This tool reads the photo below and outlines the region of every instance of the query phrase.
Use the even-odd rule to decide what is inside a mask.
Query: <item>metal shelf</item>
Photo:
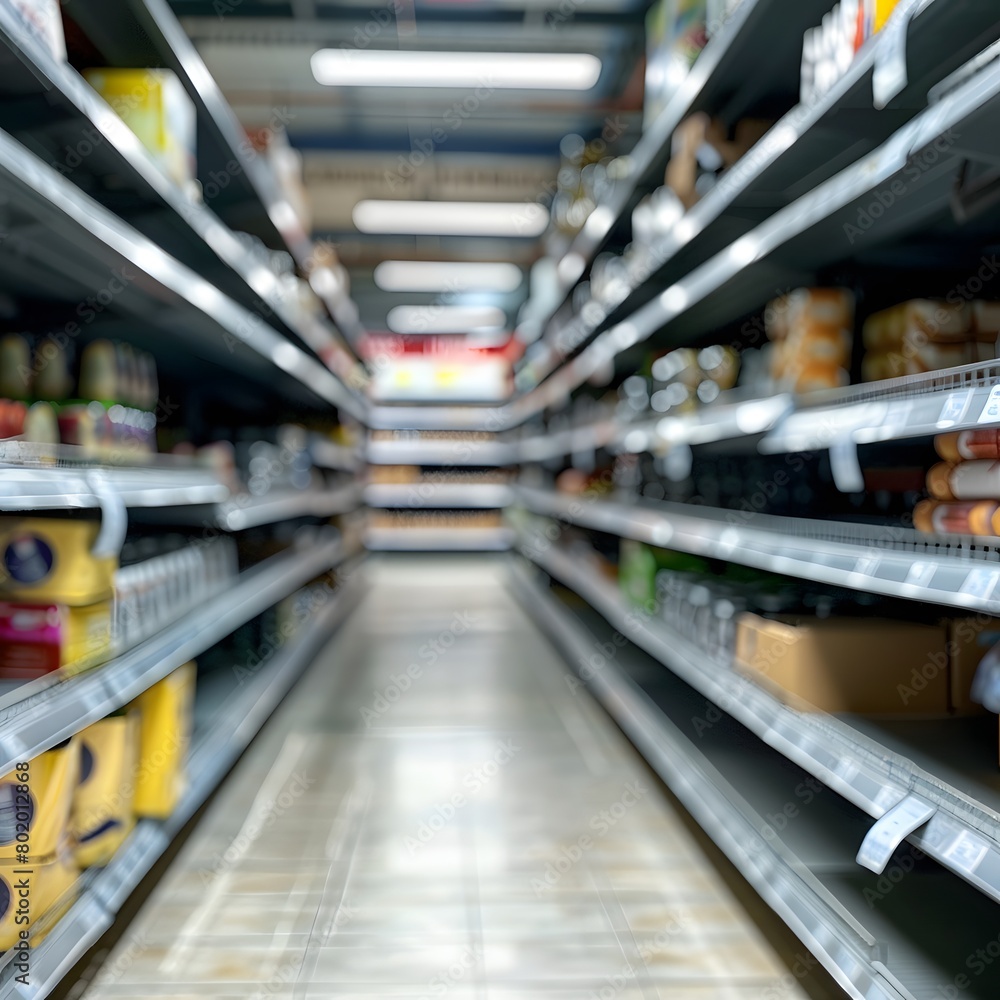
[[[152,241],[162,244],[187,265],[207,277],[251,311],[260,311],[265,318],[275,317],[286,331],[305,343],[345,379],[357,380],[357,365],[336,330],[303,309],[289,297],[265,262],[256,262],[243,243],[209,208],[191,198],[160,170],[138,138],[72,67],[53,58],[10,10],[0,6],[0,39],[9,49],[0,48],[0,93],[17,100],[10,117],[16,125],[17,137],[45,160],[53,161],[73,145],[61,146],[58,136],[64,133],[77,141],[79,136],[100,135],[90,143],[92,150],[73,171],[61,163],[69,177],[83,174],[92,189],[103,184],[103,177],[112,176],[115,186],[110,196],[119,207],[127,189],[137,197],[133,211],[125,212]],[[39,114],[27,123],[23,108],[29,97],[38,101]],[[62,118],[54,125],[51,120],[57,109]]]
[[[993,4],[968,0],[959,9],[940,0],[905,0],[893,17],[892,27],[873,39],[856,56],[848,71],[830,91],[812,105],[795,105],[650,252],[644,273],[631,276],[628,297],[614,305],[593,300],[567,322],[551,329],[517,377],[519,388],[530,389],[554,371],[565,357],[574,352],[611,323],[634,311],[653,295],[646,287],[654,277],[661,287],[676,280],[751,230],[758,221],[803,193],[875,148],[925,105],[928,88],[968,61],[1000,34],[1000,15]],[[891,107],[876,110],[872,90]],[[888,77],[895,91],[885,90]],[[561,350],[561,344],[573,345],[572,350]]]
[[[361,504],[361,487],[354,482],[338,488],[328,489],[312,488],[300,491],[283,490],[276,493],[259,496],[244,494],[233,497],[220,506],[216,519],[219,527],[229,531],[237,531],[266,524],[270,524],[301,517],[330,517],[354,511]]]
[[[877,742],[839,718],[822,713],[801,713],[783,704],[758,685],[734,672],[729,664],[714,661],[702,650],[654,619],[639,615],[623,601],[617,587],[597,573],[587,559],[570,555],[556,547],[543,548],[522,535],[522,553],[582,597],[614,627],[771,746],[876,820],[914,794],[934,806],[930,819],[907,837],[912,844],[994,900],[1000,902],[1000,813],[883,744]]]
[[[514,537],[511,531],[501,528],[454,528],[448,529],[436,527],[416,528],[401,527],[397,528],[369,528],[365,535],[365,547],[371,551],[502,551],[510,548]]]
[[[4,288],[14,293],[72,303],[84,303],[96,293],[108,294],[110,311],[139,319],[147,329],[151,347],[162,343],[162,336],[230,372],[240,373],[256,384],[298,400],[333,404],[355,415],[363,413],[363,404],[333,373],[273,329],[260,316],[244,308],[88,196],[4,132],[0,130],[0,194],[7,199],[10,218],[7,238],[0,247],[0,268]]]
[[[479,405],[458,405],[446,406],[424,405],[371,405],[365,423],[373,430],[481,431],[488,432],[497,431],[503,427],[503,407]]]
[[[507,416],[510,421],[521,421],[561,401],[621,353],[659,333],[671,331],[681,337],[724,325],[761,306],[761,289],[787,286],[788,281],[805,281],[804,269],[814,270],[852,256],[842,225],[853,207],[861,208],[877,192],[901,177],[914,154],[929,147],[945,133],[957,137],[945,152],[935,157],[935,168],[905,183],[906,197],[897,197],[879,222],[879,242],[902,238],[925,227],[937,214],[950,212],[953,173],[963,159],[990,159],[984,138],[993,131],[1000,98],[1000,65],[994,63],[983,69],[894,133],[882,146],[778,212],[717,255],[690,271],[651,301],[599,335],[585,350],[537,387],[511,404]]]
[[[986,412],[995,402],[995,391],[1000,382],[999,360],[795,397],[789,394],[733,401],[729,393],[719,402],[687,414],[646,419],[628,425],[607,417],[571,430],[523,438],[515,444],[520,462],[537,462],[601,448],[637,453],[760,436],[756,446],[761,453],[774,454],[817,451],[846,444],[858,445],[933,436],[947,432],[991,426],[1000,423]]]
[[[25,701],[9,704],[0,713],[0,774],[9,772],[17,761],[30,759],[123,706],[180,665],[202,653],[248,621],[345,558],[344,547],[338,539],[311,543],[289,554],[281,554],[242,574],[237,582],[224,593],[184,619],[100,667],[71,678]]]
[[[0,461],[0,510],[9,511],[99,507],[102,501],[95,489],[94,476],[99,477],[102,488],[115,495],[126,507],[141,508],[196,505],[223,502],[229,497],[229,490],[210,470],[193,468],[181,469],[135,467],[131,468],[102,467],[89,470],[68,468],[34,469],[4,465]]]
[[[311,435],[308,447],[309,454],[313,464],[316,468],[338,471],[354,472],[358,470],[362,463],[362,450],[359,446],[351,447],[336,444],[321,435]]]
[[[1000,546],[995,539],[926,536],[905,528],[771,516],[752,512],[716,510],[680,504],[602,502],[520,487],[515,490],[516,501],[533,512],[610,534],[640,540],[652,545],[742,564],[773,572],[839,586],[950,607],[1000,614]]]
[[[369,440],[366,452],[367,461],[372,464],[391,465],[397,464],[454,467],[497,467],[516,463],[517,459],[513,446],[505,442],[464,439],[422,439],[401,438],[392,440]]]
[[[364,488],[363,499],[367,507],[380,508],[431,509],[490,509],[506,507],[511,502],[513,494],[509,487],[497,484],[418,482],[408,484],[369,484]]]
[[[8,978],[0,987],[0,1000],[40,1000],[50,994],[82,955],[93,946],[112,925],[119,910],[175,838],[225,776],[310,662],[327,637],[341,622],[357,598],[356,588],[351,586],[304,625],[303,630],[277,653],[272,664],[257,674],[223,706],[222,716],[194,739],[187,764],[191,782],[173,814],[165,821],[141,820],[107,867],[84,874],[80,897],[42,940],[33,944],[30,983],[26,987]]]
[[[859,1000],[912,1000],[910,996],[897,990],[884,965],[884,949],[858,920],[827,890],[799,858],[774,836],[773,830],[683,732],[655,704],[643,690],[612,660],[586,680],[591,690],[654,769],[758,893],[772,907],[843,988],[846,994]],[[596,642],[564,608],[520,566],[513,570],[515,588],[529,611],[565,652],[570,663],[590,663]]]

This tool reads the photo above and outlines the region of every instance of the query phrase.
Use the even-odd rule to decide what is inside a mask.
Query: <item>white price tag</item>
[[[1000,581],[1000,570],[984,567],[979,567],[971,571],[966,578],[961,588],[961,592],[965,595],[980,600],[986,600],[990,598]]]
[[[1000,385],[995,385],[991,390],[990,394],[977,422],[981,424],[986,423],[1000,422]]]
[[[912,564],[907,574],[905,582],[908,585],[923,588],[929,587],[934,575],[936,571],[936,567],[932,564],[918,561]]]
[[[963,419],[973,394],[970,389],[963,392],[950,394],[944,402],[936,426],[941,429],[953,426]]]

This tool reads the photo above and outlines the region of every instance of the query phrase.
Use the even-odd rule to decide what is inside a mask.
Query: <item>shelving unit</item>
[[[0,983],[0,998],[38,1000],[50,994],[72,967],[113,924],[118,911],[199,808],[206,801],[320,649],[323,642],[351,610],[361,591],[353,582],[346,585],[268,664],[223,702],[211,725],[196,731],[188,760],[192,781],[174,813],[167,821],[141,820],[107,868],[88,871],[82,878],[80,896],[42,941],[32,947],[32,978],[27,988],[6,976]]]
[[[891,997],[895,1000],[927,1000],[947,987],[970,953],[969,928],[990,928],[995,920],[995,901],[936,866],[917,862],[909,848],[896,855],[891,871],[878,877],[855,864],[854,854],[872,821],[853,805],[830,793],[804,769],[742,727],[730,714],[729,700],[710,725],[692,732],[692,720],[704,720],[707,703],[701,690],[686,683],[634,648],[613,641],[622,634],[595,614],[563,602],[538,575],[521,566],[515,572],[515,583],[525,605],[575,666],[593,663],[594,651],[612,641],[618,653],[599,669],[584,672],[583,681],[721,849],[851,998]],[[997,971],[985,965],[967,980],[974,996],[990,996],[997,988]],[[962,914],[953,931],[943,933],[934,913]],[[643,644],[642,633],[629,624],[628,636]],[[953,861],[964,840],[953,841]],[[776,730],[772,735],[777,744],[786,734]],[[667,661],[660,642],[656,656]],[[830,743],[825,730],[819,740]]]
[[[365,487],[363,497],[365,504],[372,508],[422,509],[431,508],[447,509],[468,508],[499,509],[508,506],[514,494],[509,487],[490,483],[453,483],[432,481],[407,484],[370,484]]]
[[[282,332],[310,348],[346,380],[360,384],[361,371],[337,331],[306,311],[282,289],[276,277],[261,261],[256,261],[238,237],[211,211],[165,176],[137,137],[74,69],[54,59],[22,26],[12,11],[0,8],[0,95],[7,99],[0,120],[18,140],[59,171],[137,225],[149,239],[203,275],[246,308],[275,323]],[[85,141],[89,152],[71,165],[65,162],[76,145]],[[30,117],[25,110],[29,103],[38,112]]]
[[[335,566],[348,555],[338,538],[307,546],[290,554],[277,556],[244,573],[235,585],[204,607],[104,665],[48,687],[26,700],[17,700],[17,694],[6,696],[0,709],[0,773],[9,773],[17,761],[30,759],[129,702],[180,665],[202,653],[238,628],[318,575]]]
[[[326,489],[287,490],[261,496],[243,495],[233,497],[221,506],[217,514],[217,524],[226,530],[235,531],[302,517],[330,517],[351,512],[359,506],[361,501],[361,488],[355,483]]]
[[[896,130],[883,129],[884,142],[838,173],[830,173],[817,185],[809,174],[809,187],[797,199],[737,237],[730,233],[720,239],[721,251],[698,262],[680,259],[672,285],[642,281],[649,302],[633,302],[616,313],[617,322],[610,324],[575,358],[510,405],[509,420],[519,422],[559,402],[604,365],[654,334],[694,337],[713,327],[718,328],[763,305],[760,288],[780,288],[808,282],[807,274],[850,256],[852,249],[843,228],[875,193],[903,176],[913,157],[947,134],[947,149],[916,178],[905,178],[906,197],[896,198],[879,222],[877,238],[866,233],[867,246],[913,235],[950,208],[953,175],[962,159],[991,161],[991,154],[981,142],[996,114],[1000,72],[994,63],[988,63]],[[773,161],[753,149],[694,211],[707,213]],[[921,50],[928,59],[944,22],[963,23],[938,3],[922,4],[914,25],[927,18]],[[761,140],[788,157],[796,147],[796,129],[786,121],[782,131]],[[971,33],[974,45],[986,46],[998,29],[995,9]],[[672,239],[681,243],[704,231],[701,222],[691,218]],[[888,34],[871,46],[900,44]],[[842,163],[819,156],[817,163]],[[841,87],[856,86],[849,76]],[[927,69],[916,75],[926,83]],[[965,46],[958,46],[967,59],[970,54]],[[986,7],[976,7],[981,18]]]
[[[379,465],[408,465],[462,467],[498,467],[517,463],[517,457],[509,443],[500,440],[434,439],[399,438],[382,440],[370,439],[365,453],[368,463]]]
[[[602,577],[584,555],[553,546],[543,550],[527,529],[520,537],[520,549],[547,573],[582,596],[610,624],[767,743],[877,821],[912,796],[933,805],[933,815],[908,838],[919,849],[1000,903],[1000,792],[995,781],[964,779],[961,788],[906,756],[910,749],[903,740],[881,742],[858,728],[853,718],[800,712],[786,706],[754,682],[733,671],[732,664],[717,661],[652,616],[638,615],[626,605],[615,585]],[[957,719],[937,727],[931,759],[938,753],[947,761],[949,745],[959,744],[967,719]]]
[[[141,320],[152,334],[166,332],[194,355],[220,366],[237,366],[244,376],[293,399],[332,404],[357,417],[365,412],[363,401],[322,364],[279,333],[258,314],[244,308],[94,200],[4,132],[0,131],[0,192],[10,200],[12,218],[11,229],[0,250],[3,278],[0,282],[6,289],[72,303],[85,302],[94,290],[110,289],[109,280],[118,277],[110,298],[114,312]]]
[[[581,499],[533,489],[518,488],[516,499],[531,511],[591,529],[660,546],[834,585],[948,606],[1000,614],[1000,548],[993,540],[956,536],[937,538],[899,527],[883,527],[852,523],[769,516],[749,511],[726,511],[676,504],[646,502],[632,503]]]
[[[504,551],[510,548],[514,535],[507,529],[447,528],[419,528],[415,527],[397,528],[369,527],[365,535],[365,547],[371,551],[403,551],[428,552],[465,551],[469,552]]]

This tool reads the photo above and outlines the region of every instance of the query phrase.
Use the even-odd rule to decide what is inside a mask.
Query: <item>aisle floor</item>
[[[570,681],[570,672],[506,589],[504,563],[488,560],[383,558],[364,565],[369,587],[356,610],[237,767],[88,990],[88,1000],[119,998],[298,997],[600,998],[604,1000],[753,1000],[808,996],[716,868],[643,761],[599,707]]]

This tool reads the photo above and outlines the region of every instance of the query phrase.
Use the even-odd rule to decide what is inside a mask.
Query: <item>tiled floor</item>
[[[372,586],[360,607],[248,753],[90,988],[87,1000],[205,997],[334,997],[565,998],[705,1000],[796,1000],[807,996],[705,855],[635,752],[599,708],[567,682],[567,669],[505,590],[503,564],[489,561],[385,559],[366,566]]]

